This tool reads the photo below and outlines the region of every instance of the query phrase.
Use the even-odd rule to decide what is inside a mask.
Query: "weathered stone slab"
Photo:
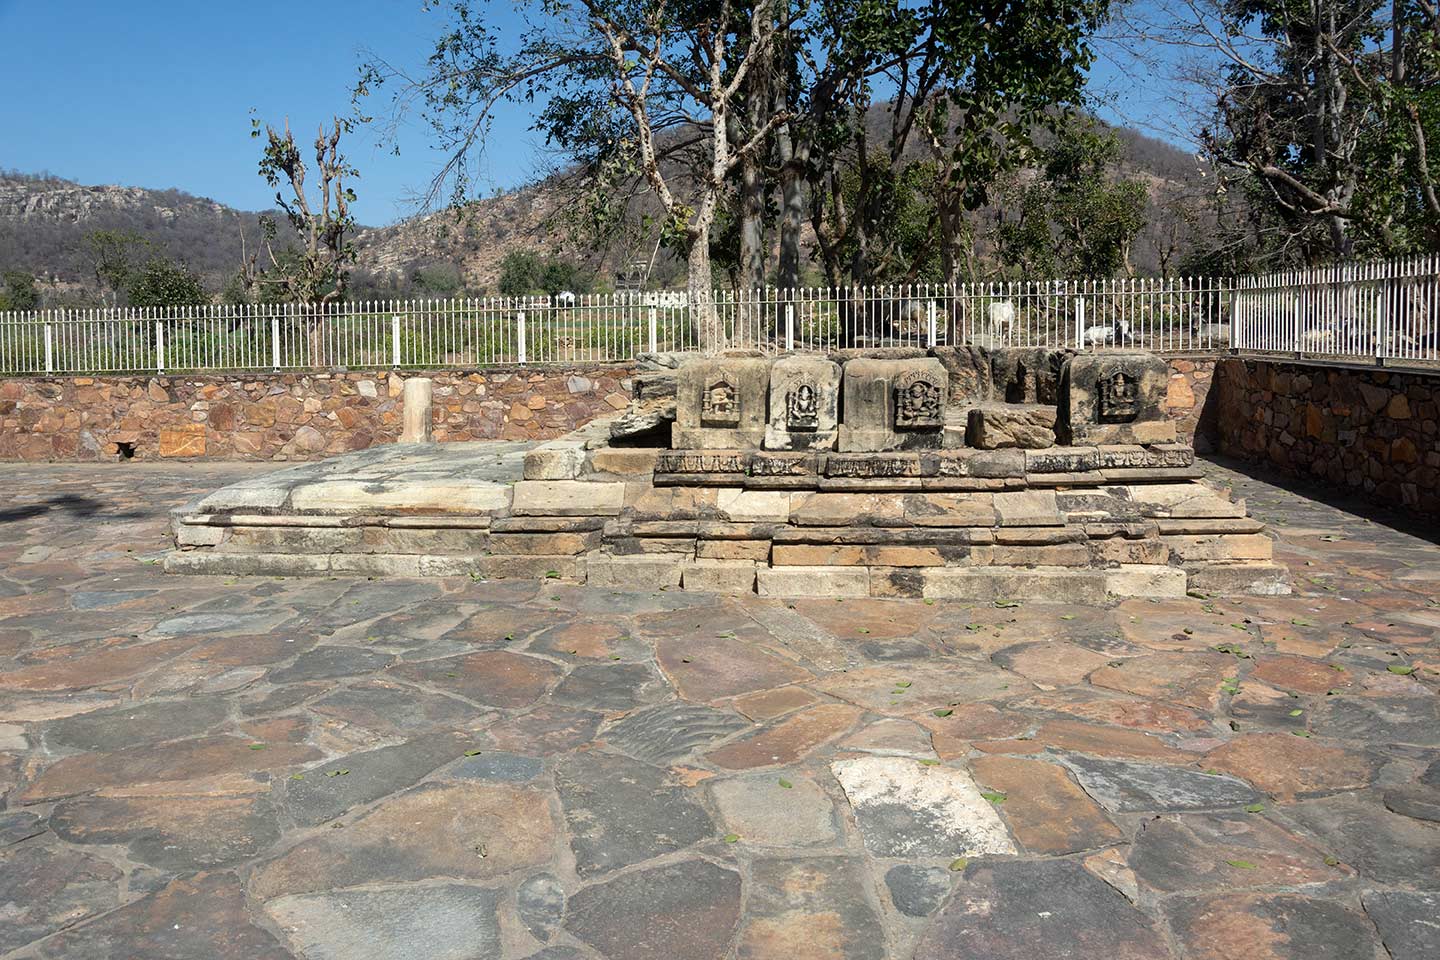
[[[1075,754],[1064,757],[1062,761],[1072,771],[1088,793],[1108,809],[1114,812],[1187,810],[1243,806],[1263,799],[1262,795],[1241,780],[1169,764],[1154,764],[1102,759]]]
[[[769,391],[769,417],[764,436],[764,445],[767,450],[833,450],[838,434],[840,382],[840,366],[830,360],[800,356],[788,356],[775,361],[770,370]]]
[[[720,356],[702,359],[683,365],[677,374],[677,411],[671,437],[671,447],[675,449],[758,449],[765,437],[771,360],[758,357]]]
[[[348,755],[340,760],[308,769],[301,774],[302,779],[285,780],[284,808],[300,824],[317,824],[333,819],[355,806],[372,801],[410,786],[438,767],[462,755],[469,745],[468,741],[458,736],[440,735]]]
[[[854,812],[868,851],[879,857],[953,857],[1016,853],[1015,847],[997,813],[964,771],[942,766],[927,766],[905,757],[864,757],[832,762],[831,769],[844,790]]]
[[[576,873],[584,879],[685,848],[715,834],[714,823],[685,787],[667,782],[664,770],[627,758],[589,752],[561,760],[555,771],[556,786],[570,831],[570,845],[576,859]]]
[[[649,763],[668,764],[726,738],[748,727],[746,721],[733,713],[702,705],[674,702],[631,714],[606,730],[603,739],[622,752]]]
[[[787,566],[757,569],[757,593],[767,597],[869,597],[869,570],[865,567]]]
[[[525,480],[514,484],[511,508],[516,515],[599,516],[612,516],[619,513],[624,504],[625,484],[620,482],[570,480]]]
[[[678,555],[645,554],[631,556],[613,556],[597,551],[586,557],[587,582],[590,586],[609,589],[652,592],[680,586],[683,564]]]
[[[1095,803],[1070,778],[1062,767],[1047,762],[990,756],[976,759],[970,767],[977,781],[1004,795],[1006,818],[1020,843],[1031,853],[1059,855],[1105,846],[1124,839],[1124,835]]]
[[[0,926],[0,949],[9,952],[64,928],[114,908],[119,902],[121,871],[106,861],[58,844],[42,845],[38,842],[23,846],[8,854],[0,871],[0,901],[3,905],[5,920]]]
[[[1316,838],[1316,843],[1369,880],[1435,891],[1440,883],[1440,827],[1391,812],[1378,803],[1355,796],[1336,796],[1306,801],[1284,809],[1285,818]]]
[[[844,410],[839,435],[839,449],[843,452],[936,448],[941,445],[948,389],[948,379],[944,367],[934,358],[907,360],[855,359],[844,365],[842,400]]]
[[[322,894],[284,897],[266,903],[266,911],[303,956],[317,960],[389,960],[413,954],[417,944],[424,944],[424,955],[433,960],[466,960],[478,956],[499,955],[501,936],[497,913],[498,896],[496,891],[456,884],[379,890],[340,890]]]
[[[711,791],[727,830],[737,835],[748,845],[791,847],[833,843],[838,838],[834,806],[825,792],[812,780],[798,776],[749,775],[712,782]]]
[[[550,861],[555,834],[545,793],[505,784],[454,782],[425,784],[390,799],[340,830],[323,830],[258,869],[250,883],[252,893],[263,899],[373,883],[404,883],[431,878],[483,880]]]
[[[1263,817],[1241,812],[1163,817],[1142,821],[1130,852],[1129,864],[1144,885],[1162,894],[1207,891],[1224,891],[1248,887],[1288,887],[1327,883],[1353,875],[1350,869],[1340,864],[1327,865],[1325,852]],[[1249,865],[1236,868],[1235,862]]]
[[[1321,743],[1287,734],[1268,733],[1240,736],[1207,754],[1204,761],[1207,767],[1222,770],[1240,777],[1282,800],[1363,787],[1375,776],[1375,763],[1361,752],[1339,745]]]
[[[950,893],[953,872],[937,867],[928,867],[910,864],[900,864],[890,869],[884,877],[894,906],[903,914],[910,917],[925,917],[935,912]]]
[[[1169,370],[1166,362],[1153,354],[1143,353],[1107,352],[1075,355],[1062,368],[1058,390],[1057,438],[1064,444],[1173,443],[1175,439],[1174,424],[1166,418],[1164,403],[1169,380]]]
[[[1364,912],[1376,923],[1385,948],[1393,960],[1425,960],[1440,955],[1440,924],[1435,921],[1440,915],[1440,893],[1414,893],[1399,891],[1375,891],[1363,895]]]
[[[754,560],[714,560],[698,559],[683,566],[681,582],[682,587],[687,590],[733,595],[755,593],[757,567]]]
[[[1171,926],[1186,947],[1186,955],[1197,960],[1228,960],[1235,957],[1263,957],[1267,960],[1348,960],[1373,957],[1377,948],[1370,924],[1365,917],[1332,900],[1315,899],[1292,894],[1247,894],[1236,896],[1221,895],[1166,903]]]
[[[779,956],[801,960],[883,960],[887,955],[884,931],[864,892],[868,881],[862,860],[857,858],[834,856],[790,859],[760,858],[750,864],[744,920],[737,936],[736,957],[746,960],[770,960]]]
[[[985,450],[1008,448],[1019,448],[1029,450],[1043,449],[1054,445],[1056,408],[1029,404],[986,404],[970,408],[966,435],[967,443],[973,447]]]
[[[725,956],[741,913],[741,882],[738,873],[703,860],[689,860],[634,872],[582,889],[569,900],[564,930],[606,956],[634,960],[712,960]]]
[[[734,770],[795,763],[817,747],[849,730],[859,718],[860,711],[847,705],[829,703],[818,705],[793,714],[747,738],[734,741],[708,754],[707,760],[718,766]]]
[[[972,957],[990,960],[1034,960],[1038,957],[1063,957],[1069,960],[1155,960],[1170,954],[1149,920],[1112,886],[1088,872],[1080,863],[1070,860],[970,863],[954,896],[926,932],[914,954],[915,960],[953,960]]]

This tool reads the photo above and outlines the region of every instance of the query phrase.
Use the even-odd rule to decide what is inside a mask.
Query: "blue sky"
[[[298,134],[309,134],[320,121],[347,110],[358,63],[367,50],[408,66],[419,66],[444,22],[440,13],[423,11],[420,0],[250,0],[244,3],[165,0],[0,0],[0,168],[48,172],[88,184],[109,183],[184,190],[248,210],[268,207],[272,193],[255,172],[260,145],[249,137],[249,111],[277,124],[288,115]],[[413,212],[410,197],[427,183],[438,159],[422,127],[400,130],[401,154],[394,157],[374,134],[361,131],[347,150],[362,175],[356,214],[364,224],[385,224]],[[528,114],[518,107],[500,118],[494,147],[487,155],[488,186],[512,187],[531,179],[542,166],[539,138],[528,132]],[[1096,89],[1117,92],[1121,100],[1101,113],[1110,119],[1151,115],[1162,108],[1154,85],[1138,84],[1103,64],[1096,76]]]

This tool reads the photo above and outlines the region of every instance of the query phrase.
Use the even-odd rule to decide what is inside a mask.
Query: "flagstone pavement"
[[[0,957],[311,958],[1001,958],[1412,960],[1440,957],[1440,550],[1425,538],[1212,464],[1275,529],[1298,590],[1293,597],[1120,602],[1106,607],[869,600],[784,601],[625,593],[534,581],[184,578],[161,573],[168,510],[198,493],[255,473],[246,465],[5,466],[0,481]]]

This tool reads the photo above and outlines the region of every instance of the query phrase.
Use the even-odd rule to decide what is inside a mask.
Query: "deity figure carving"
[[[786,428],[790,431],[817,431],[819,423],[819,397],[818,392],[813,384],[801,381],[786,396]]]
[[[709,383],[703,391],[701,407],[701,423],[707,427],[738,427],[740,420],[739,403],[736,388],[729,382],[722,378]]]
[[[1123,423],[1132,421],[1138,416],[1140,399],[1138,379],[1123,371],[1117,371],[1110,376],[1099,379],[1098,386],[1097,420],[1102,423]]]
[[[942,393],[940,385],[930,378],[922,371],[911,371],[898,378],[895,387],[895,430],[905,430],[939,428],[943,426],[942,403]]]

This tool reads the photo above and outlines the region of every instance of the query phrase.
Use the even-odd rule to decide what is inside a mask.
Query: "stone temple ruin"
[[[768,357],[757,354],[654,358],[637,378],[630,410],[518,455],[519,480],[459,445],[395,445],[240,483],[189,505],[176,516],[177,546],[167,568],[192,572],[341,573],[550,577],[624,589],[681,589],[791,597],[848,596],[1102,601],[1107,597],[1179,597],[1190,591],[1218,594],[1289,592],[1284,570],[1271,560],[1271,541],[1244,507],[1205,483],[1163,409],[1169,368],[1153,354],[959,346]]]

